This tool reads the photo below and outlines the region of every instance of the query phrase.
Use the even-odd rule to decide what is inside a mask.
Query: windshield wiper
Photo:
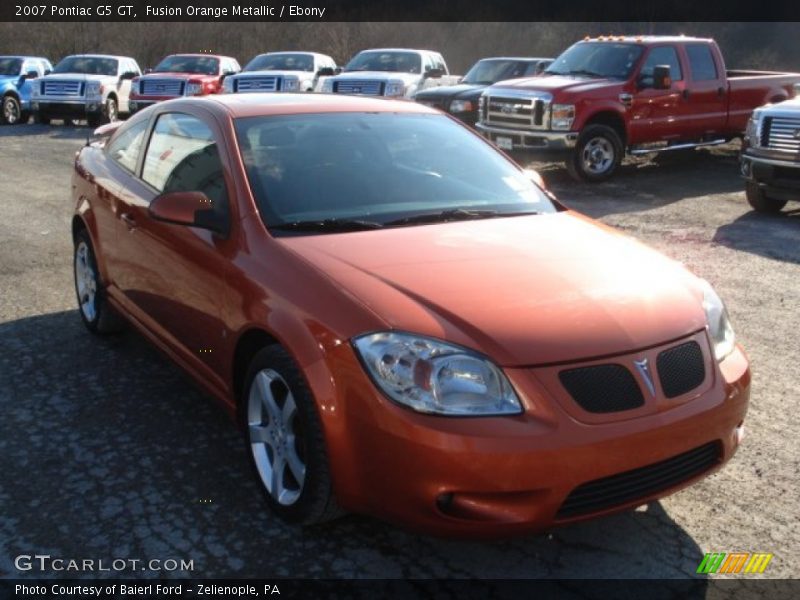
[[[450,209],[434,213],[428,213],[405,217],[386,222],[384,226],[394,226],[412,224],[433,223],[466,220],[481,219],[540,214],[535,211],[506,212],[502,212],[495,210],[475,210],[459,208],[457,209]]]
[[[565,74],[572,75],[583,75],[591,77],[606,78],[607,76],[603,74],[584,69],[580,69],[576,70],[571,70]]]
[[[381,223],[362,220],[343,220],[332,218],[321,220],[296,221],[273,225],[268,228],[285,231],[316,231],[320,232],[349,231],[357,231],[377,229],[384,227]]]

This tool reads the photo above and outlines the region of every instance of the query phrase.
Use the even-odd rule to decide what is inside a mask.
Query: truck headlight
[[[703,280],[703,308],[706,315],[708,332],[711,340],[714,354],[717,361],[721,361],[733,352],[735,345],[735,335],[724,303],[709,283]]]
[[[758,112],[754,112],[748,121],[745,133],[745,139],[750,147],[756,147],[760,145],[760,137],[759,133],[761,116]]]
[[[186,84],[185,96],[202,95],[202,87],[203,89],[202,83],[194,82],[190,82]]]
[[[563,130],[569,130],[572,126],[575,116],[575,106],[568,104],[552,104],[551,127],[552,129]]]
[[[286,77],[288,78],[284,78],[283,85],[283,90],[289,92],[298,91],[300,86],[299,87],[300,82],[297,78],[291,77],[292,78]]]
[[[332,93],[333,91],[333,82],[331,79],[327,79],[323,81],[321,88],[321,93]]]
[[[85,91],[87,97],[97,97],[102,95],[102,84],[99,82],[93,82],[89,81],[86,86],[86,93]]]
[[[224,79],[222,89],[223,87],[223,93],[233,93],[234,89],[234,82],[233,78],[229,76]]]
[[[380,390],[391,399],[419,412],[452,416],[503,415],[521,414],[522,406],[510,383],[502,371],[487,358],[465,348],[422,336],[397,332],[378,332],[354,338],[353,344],[371,378]]]
[[[400,81],[391,81],[386,84],[385,92],[385,96],[389,97],[393,97],[404,96],[406,91],[406,86],[404,82]]]
[[[455,100],[450,103],[449,110],[452,113],[457,113],[470,112],[475,110],[475,105],[472,101],[466,100]]]

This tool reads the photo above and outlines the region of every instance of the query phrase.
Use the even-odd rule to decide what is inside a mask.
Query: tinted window
[[[520,61],[510,60],[492,60],[482,60],[475,64],[467,73],[462,80],[466,83],[473,84],[491,84],[499,81],[521,77],[527,74],[535,72],[536,63],[528,63]]]
[[[110,142],[107,147],[107,152],[110,157],[121,166],[131,172],[135,172],[138,159],[148,122],[145,120],[117,132]]]
[[[0,57],[0,75],[7,76],[5,75],[13,76],[20,75],[22,63],[22,60],[18,58],[8,57]]]
[[[116,76],[118,72],[118,60],[113,58],[90,57],[84,56],[71,56],[65,58],[57,64],[53,72],[56,73],[71,73]]]
[[[702,44],[690,44],[686,46],[686,50],[690,65],[692,79],[696,81],[714,80],[718,79],[717,69],[709,46]]]
[[[194,56],[174,55],[168,57],[163,60],[155,67],[154,72],[170,72],[215,75],[219,73],[219,59],[213,57],[203,56]]]
[[[630,76],[632,70],[643,51],[642,47],[635,44],[603,42],[579,42],[568,49],[563,53],[544,71],[551,74],[626,79]]]
[[[546,196],[518,168],[474,134],[442,115],[343,113],[241,118],[236,121],[236,129],[249,180],[261,213],[268,225],[323,219],[360,219],[384,223],[400,218],[452,209],[483,209],[501,212],[553,212],[555,208]]]
[[[278,54],[267,54],[258,56],[249,62],[244,71],[273,70],[285,70],[306,71],[310,72],[314,70],[313,55],[298,53],[282,53]]]
[[[175,113],[161,115],[156,124],[146,152],[142,177],[147,182],[161,192],[195,191],[202,192],[210,199],[215,210],[227,212],[228,201],[222,165],[217,145],[208,126],[197,118],[188,115]]]
[[[670,69],[670,76],[673,81],[678,81],[683,79],[682,72],[676,49],[672,46],[657,47],[652,49],[640,72],[641,77],[651,84],[655,66],[669,65]]]
[[[411,52],[380,52],[371,51],[360,53],[349,62],[344,70],[347,71],[373,71],[394,72],[421,73],[421,66],[422,62],[419,54]]]

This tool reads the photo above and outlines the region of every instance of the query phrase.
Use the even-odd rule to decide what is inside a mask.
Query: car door
[[[651,142],[678,140],[685,136],[685,100],[682,94],[687,86],[676,45],[663,45],[651,47],[640,68],[637,80],[637,91],[632,94],[629,123],[630,131],[629,139],[632,144]],[[653,75],[655,66],[669,65],[672,83],[670,89],[653,89]]]
[[[161,112],[153,117],[153,125],[144,155],[140,162],[140,176],[121,189],[118,198],[117,246],[120,257],[116,270],[115,281],[129,312],[159,339],[176,352],[186,365],[213,388],[225,390],[222,374],[227,366],[222,363],[226,341],[223,319],[230,241],[205,229],[156,221],[148,215],[148,205],[161,192],[198,191],[205,193],[218,213],[230,220],[229,181],[226,152],[219,153],[221,133],[212,116],[201,109],[195,113]]]
[[[684,92],[687,110],[686,119],[687,128],[694,138],[717,136],[724,131],[727,119],[727,105],[725,73],[721,65],[718,65],[710,45],[705,43],[688,43],[683,47],[689,70],[689,79],[687,88]]]

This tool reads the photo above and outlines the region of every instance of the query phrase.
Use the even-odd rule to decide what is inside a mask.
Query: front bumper
[[[68,118],[85,118],[90,115],[103,113],[105,109],[104,105],[101,99],[90,101],[62,101],[34,99],[31,102],[31,110],[47,116],[57,118],[61,117]]]
[[[545,130],[529,130],[509,129],[492,126],[479,122],[475,126],[485,137],[498,145],[501,149],[510,150],[553,151],[569,151],[575,147],[579,133],[570,131],[560,132]],[[498,138],[511,139],[512,148],[504,147],[502,142],[498,143]]]
[[[764,188],[770,197],[785,200],[800,200],[800,162],[777,157],[755,155],[749,150],[742,153],[740,160],[741,175],[747,180]]]
[[[336,495],[342,507],[398,522],[414,530],[447,536],[496,537],[543,531],[552,526],[579,521],[628,509],[677,491],[716,470],[733,455],[743,434],[742,426],[749,400],[750,374],[747,358],[739,348],[719,365],[698,397],[665,411],[643,417],[597,423],[582,422],[562,408],[562,401],[554,399],[536,369],[505,369],[526,408],[523,415],[504,417],[452,418],[420,414],[394,404],[377,391],[348,345],[344,344],[325,361],[306,371],[324,422]],[[562,509],[570,493],[583,484],[649,466],[705,446],[714,446],[716,455],[708,468],[657,490],[602,509],[576,515],[565,515]]]

